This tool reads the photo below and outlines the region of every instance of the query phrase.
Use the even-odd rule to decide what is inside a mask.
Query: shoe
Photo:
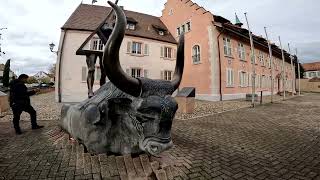
[[[45,126],[41,126],[37,125],[32,127],[33,130],[38,129],[40,129],[44,127]]]

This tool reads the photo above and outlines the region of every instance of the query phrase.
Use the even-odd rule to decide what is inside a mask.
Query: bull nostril
[[[157,152],[158,151],[158,147],[153,145],[151,145],[150,148],[153,152]]]

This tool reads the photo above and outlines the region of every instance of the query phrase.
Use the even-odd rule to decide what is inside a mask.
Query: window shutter
[[[86,81],[87,79],[87,68],[86,67],[82,67],[82,81]]]
[[[165,47],[161,46],[161,53],[160,57],[164,57],[164,48]]]
[[[173,49],[173,56],[175,60],[177,57],[177,50],[175,49]]]
[[[159,72],[161,73],[160,77],[163,81],[164,77],[164,71]]]
[[[129,41],[127,44],[127,53],[131,53],[131,50],[132,42]]]
[[[144,69],[144,78],[148,78],[148,70]]]
[[[231,71],[231,84],[233,87],[234,83],[234,73],[232,69]]]
[[[144,55],[149,55],[149,48],[148,44],[145,44],[144,49]]]

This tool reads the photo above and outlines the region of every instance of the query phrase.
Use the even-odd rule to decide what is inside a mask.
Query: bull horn
[[[171,82],[174,88],[174,90],[178,89],[179,86],[181,82],[183,74],[184,66],[184,45],[185,39],[184,34],[182,34],[179,39],[179,43],[177,53],[177,58],[176,63],[175,72],[173,76],[173,80]]]
[[[118,6],[108,0],[108,4],[114,9],[116,16],[116,21],[114,29],[105,47],[103,57],[103,65],[107,76],[112,83],[119,89],[124,92],[133,96],[138,97],[141,92],[141,88],[140,81],[137,79],[127,75],[122,69],[119,60],[119,53],[120,47],[124,37],[126,28],[126,17],[122,9]]]

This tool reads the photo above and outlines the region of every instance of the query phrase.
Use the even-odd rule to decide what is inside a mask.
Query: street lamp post
[[[53,50],[55,46],[56,45],[52,42],[53,43],[49,44],[50,51],[57,54],[58,56],[58,51],[55,51]]]

